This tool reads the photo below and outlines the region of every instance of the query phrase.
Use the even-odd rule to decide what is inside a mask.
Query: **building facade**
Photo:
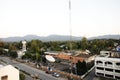
[[[18,70],[11,65],[6,65],[8,66],[1,66],[0,69],[0,80],[19,80],[19,70]]]
[[[106,78],[120,79],[120,58],[114,58],[106,56],[102,57],[104,56],[99,56],[95,58],[95,73],[97,76],[108,77]]]

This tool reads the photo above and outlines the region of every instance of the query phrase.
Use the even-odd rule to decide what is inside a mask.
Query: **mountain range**
[[[45,42],[46,41],[66,41],[70,40],[70,36],[60,35],[51,35],[46,37],[42,36],[32,35],[27,35],[23,37],[11,37],[5,38],[1,38],[2,41],[9,42],[17,42],[22,40],[26,40],[29,41],[35,39],[37,39]],[[97,39],[120,39],[120,35],[101,35],[103,36],[99,36],[87,38],[88,40]],[[80,40],[84,37],[80,37],[72,36],[72,40]]]

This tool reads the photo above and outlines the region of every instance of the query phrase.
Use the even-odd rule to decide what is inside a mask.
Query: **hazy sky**
[[[19,36],[24,36],[29,34],[33,34],[41,36],[47,36],[53,34],[66,35],[70,35],[70,33],[69,28],[70,30],[69,23],[69,0],[0,0],[0,37]],[[71,17],[72,31],[72,35],[77,36],[84,36],[88,37],[101,35],[110,34],[120,34],[120,0],[71,0]]]

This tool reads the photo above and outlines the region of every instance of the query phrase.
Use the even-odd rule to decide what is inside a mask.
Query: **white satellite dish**
[[[50,62],[55,62],[55,58],[51,57],[53,56],[47,55],[44,57]]]

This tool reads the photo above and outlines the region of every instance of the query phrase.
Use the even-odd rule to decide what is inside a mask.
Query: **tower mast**
[[[72,49],[72,31],[71,18],[71,0],[69,0],[69,22],[70,34],[70,52]]]

